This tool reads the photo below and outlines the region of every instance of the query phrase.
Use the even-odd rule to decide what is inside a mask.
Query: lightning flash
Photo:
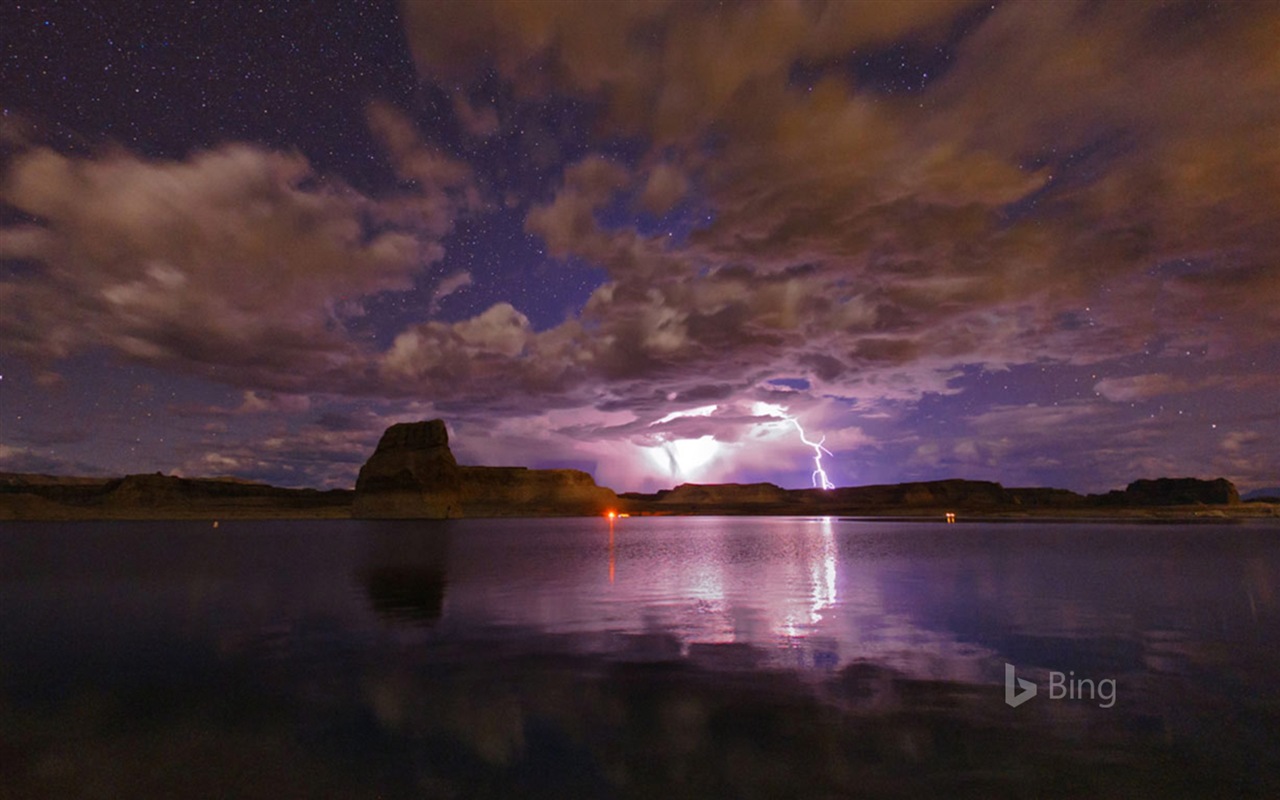
[[[768,403],[756,403],[753,410],[756,414],[780,418],[793,424],[799,434],[801,441],[806,445],[813,448],[815,453],[814,460],[815,468],[812,474],[813,486],[826,490],[837,488],[830,481],[822,465],[822,455],[834,455],[824,447],[825,435],[816,442],[809,440],[799,421],[795,416],[788,413],[782,406]]]
[[[788,417],[789,421],[794,424],[803,443],[814,448],[815,454],[814,458],[815,468],[812,474],[813,486],[826,490],[837,488],[829,480],[827,475],[822,466],[822,455],[834,455],[823,446],[825,435],[817,442],[808,440],[802,427],[796,417]]]

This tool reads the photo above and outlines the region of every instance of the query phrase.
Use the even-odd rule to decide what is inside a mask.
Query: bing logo
[[[1099,708],[1111,708],[1116,702],[1116,679],[1109,678],[1096,681],[1088,678],[1076,678],[1073,670],[1066,673],[1050,671],[1047,697],[1052,700],[1097,700]],[[1037,696],[1039,687],[1033,682],[1016,676],[1014,665],[1005,662],[1005,703],[1014,708]]]

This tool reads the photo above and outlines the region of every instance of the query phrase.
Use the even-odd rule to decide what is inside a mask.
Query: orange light
[[[622,513],[617,515],[619,519],[620,518],[629,518],[631,514],[627,513]]]
[[[610,519],[614,519],[618,516],[616,511],[612,510],[606,511],[606,516]]]

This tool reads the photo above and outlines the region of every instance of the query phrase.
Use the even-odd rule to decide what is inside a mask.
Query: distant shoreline
[[[1253,501],[1227,505],[1188,505],[1133,508],[1021,509],[943,507],[839,509],[744,506],[704,508],[638,508],[635,503],[622,503],[622,510],[632,517],[790,517],[812,519],[830,518],[845,521],[889,521],[946,523],[947,511],[953,513],[955,524],[1030,522],[1097,523],[1120,522],[1188,523],[1230,522],[1253,519],[1280,519],[1280,503]],[[129,505],[115,504],[86,505],[62,503],[24,492],[0,491],[0,521],[61,522],[125,521],[340,520],[364,519],[353,513],[353,492],[345,492],[316,504],[294,502],[277,505],[260,498],[221,498],[202,501]],[[528,513],[528,508],[512,508],[510,513],[492,513],[467,517],[477,519],[520,518],[578,518],[602,516],[597,513]],[[428,518],[405,517],[405,521]]]
[[[104,479],[0,473],[0,521],[222,520],[249,519],[271,520],[591,517],[613,513],[634,516],[717,516],[829,518],[947,522],[1004,521],[1122,522],[1126,521],[1205,522],[1280,517],[1280,502],[1242,501],[1232,484],[1224,479],[1166,478],[1134,481],[1125,489],[1101,495],[1080,495],[1066,490],[1046,488],[1006,488],[995,482],[956,479],[871,486],[789,490],[770,484],[686,484],[651,494],[616,494],[592,483],[576,502],[549,502],[536,489],[563,490],[561,472],[495,468],[460,468],[465,496],[468,480],[489,480],[495,486],[481,486],[487,500],[462,505],[461,513],[433,514],[432,503],[434,488],[420,484],[396,487],[394,497],[408,497],[404,511],[372,505],[376,513],[362,513],[361,497],[383,498],[382,490],[340,490],[288,489],[238,480],[181,478],[157,473]],[[556,480],[540,485],[533,481],[542,473]],[[505,483],[527,490],[520,495],[503,488]]]

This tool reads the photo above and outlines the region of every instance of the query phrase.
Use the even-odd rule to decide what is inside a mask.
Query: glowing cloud
[[[662,442],[660,446],[644,448],[644,454],[652,463],[667,472],[674,479],[691,480],[700,477],[715,460],[722,450],[722,445],[709,435],[694,439],[679,439]]]
[[[710,405],[681,411],[677,411],[669,413],[660,419],[650,424],[650,427],[668,422],[678,418],[689,417],[708,417],[718,409],[718,405],[712,404]]]

